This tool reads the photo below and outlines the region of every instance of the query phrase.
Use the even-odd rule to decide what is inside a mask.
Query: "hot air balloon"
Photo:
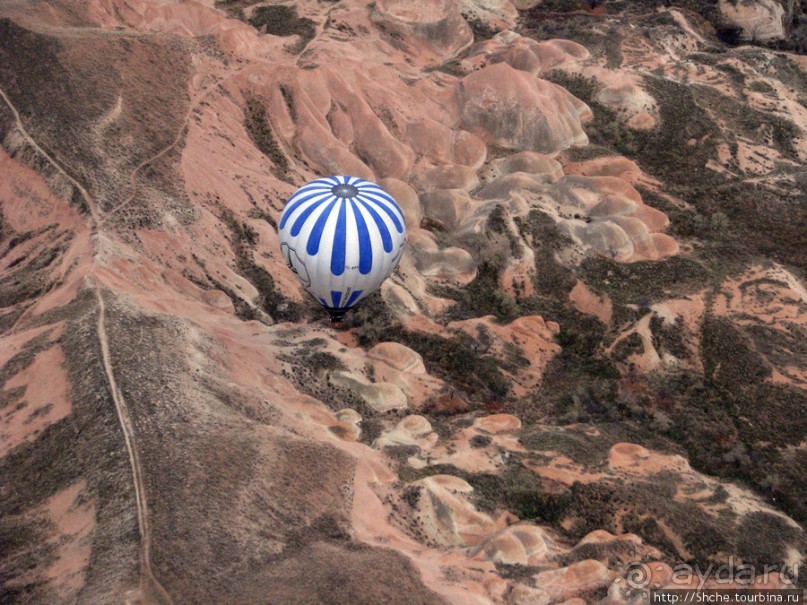
[[[299,189],[289,198],[282,212],[278,229],[282,254],[288,266],[297,276],[307,291],[315,297],[329,312],[332,322],[340,321],[347,311],[380,287],[383,282],[396,268],[402,256],[406,235],[406,226],[402,211],[392,196],[378,185],[358,177],[344,176],[329,176],[308,183]]]

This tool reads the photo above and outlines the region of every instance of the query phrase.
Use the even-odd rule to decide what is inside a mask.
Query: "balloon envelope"
[[[288,265],[297,275],[304,287],[331,312],[332,317],[341,317],[345,311],[379,288],[382,283],[396,268],[401,258],[406,237],[406,226],[402,211],[390,194],[376,184],[357,177],[343,176],[329,176],[308,183],[295,192],[287,202],[282,212],[278,229],[282,254]]]

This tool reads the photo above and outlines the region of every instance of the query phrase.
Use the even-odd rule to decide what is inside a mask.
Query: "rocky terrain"
[[[785,587],[807,551],[807,289],[807,58],[807,17],[795,0],[307,0],[279,3],[244,0],[6,0],[0,10],[0,603],[459,603],[463,604],[644,603],[648,588],[681,584],[679,566],[754,565],[756,586]],[[326,174],[349,174],[377,181],[397,198],[408,220],[408,245],[398,272],[336,328],[283,265],[275,227],[285,199],[302,183]]]

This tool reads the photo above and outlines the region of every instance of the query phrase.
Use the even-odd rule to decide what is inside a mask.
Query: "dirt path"
[[[98,224],[99,227],[105,223],[111,216],[126,207],[133,202],[136,196],[138,188],[137,183],[137,176],[141,170],[150,164],[156,161],[170,151],[181,141],[187,130],[190,118],[201,102],[213,91],[251,66],[247,65],[239,69],[231,74],[212,84],[198,94],[195,98],[191,99],[188,109],[182,121],[182,124],[175,138],[164,148],[152,156],[144,160],[133,169],[130,178],[131,194],[122,202],[107,212],[103,217]]]
[[[100,217],[98,210],[94,201],[84,187],[73,177],[52,157],[47,152],[42,149],[25,128],[18,111],[4,91],[0,88],[0,95],[6,104],[13,113],[17,127],[26,141],[41,155],[61,174],[71,182],[79,191],[87,206],[92,218],[93,225],[97,225]]]
[[[105,327],[105,305],[100,287],[96,284],[95,289],[98,305],[97,331],[100,344],[104,369],[124,437],[132,469],[139,529],[141,537],[141,590],[145,596],[154,595],[162,602],[168,605],[173,605],[172,598],[153,574],[150,551],[151,543],[148,515],[148,509],[142,471],[135,442],[133,424],[124,400],[114,377],[109,349],[109,342]]]
[[[115,213],[129,205],[135,198],[138,190],[137,181],[137,175],[146,166],[154,162],[167,153],[177,145],[187,130],[188,121],[192,112],[198,104],[198,100],[192,103],[182,123],[182,127],[173,141],[156,154],[144,160],[133,169],[130,178],[131,193],[125,200],[105,214],[98,224],[99,227]]]
[[[100,287],[97,283],[94,287],[98,305],[97,331],[101,349],[103,366],[122,431],[132,470],[139,530],[141,538],[141,593],[166,605],[175,605],[171,597],[154,575],[151,565],[151,538],[146,497],[143,478],[143,471],[139,460],[131,418],[122,395],[115,380],[112,368],[109,342],[105,327],[105,306]],[[25,140],[61,174],[79,190],[91,215],[90,228],[93,233],[97,232],[103,220],[95,202],[83,186],[74,178],[50,155],[41,147],[25,128],[19,113],[5,92],[0,88],[0,96],[12,112],[18,129]],[[135,182],[137,171],[150,162],[155,160],[168,151],[179,141],[185,128],[184,123],[182,130],[171,145],[136,168],[132,175],[132,182]],[[17,320],[9,331],[13,331],[28,314],[33,306],[27,309]]]
[[[90,230],[94,232],[99,222],[99,214],[97,206],[92,198],[83,186],[64,169],[54,158],[44,151],[26,129],[18,111],[5,92],[0,87],[0,96],[11,111],[14,117],[16,125],[21,134],[28,144],[32,146],[39,154],[78,189],[82,196],[91,216],[90,225]],[[36,302],[25,309],[10,328],[9,333],[14,332],[24,319],[28,316],[30,311],[36,306]],[[57,279],[49,289],[48,293],[60,283]]]

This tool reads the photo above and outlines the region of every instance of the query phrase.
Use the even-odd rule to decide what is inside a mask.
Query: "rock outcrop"
[[[543,153],[554,153],[570,147],[584,145],[589,141],[581,125],[591,117],[591,111],[586,105],[559,86],[515,69],[504,63],[497,63],[478,70],[462,79],[458,87],[458,96],[460,115],[463,125],[485,140],[500,147],[517,151],[531,151]]]
[[[491,0],[287,2],[136,0],[0,2],[0,601],[12,603],[451,603],[476,605],[638,603],[647,587],[698,585],[699,577],[673,577],[677,563],[709,565],[726,560],[775,564],[783,571],[753,580],[756,587],[787,587],[787,571],[807,552],[805,480],[807,292],[804,285],[805,65],[793,2],[592,3]],[[375,180],[399,202],[407,222],[408,244],[394,275],[335,326],[299,285],[278,248],[277,226],[284,202],[303,182],[335,172]],[[637,561],[647,568],[643,586],[628,572]]]

